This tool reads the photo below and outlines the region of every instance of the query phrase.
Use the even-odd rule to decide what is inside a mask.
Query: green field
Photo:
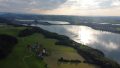
[[[29,27],[18,27],[8,26],[6,27],[0,27],[0,34],[6,34],[14,36],[18,39],[19,43],[15,46],[12,52],[6,59],[0,60],[0,67],[3,68],[44,68],[45,64],[48,64],[48,68],[99,68],[95,65],[84,63],[74,64],[66,63],[62,63],[62,64],[57,62],[57,60],[61,57],[63,57],[67,59],[71,59],[73,60],[78,59],[82,61],[86,60],[76,52],[76,50],[70,47],[68,47],[61,45],[55,45],[55,42],[58,40],[53,39],[45,38],[42,34],[38,33],[25,37],[22,38],[18,37],[18,34],[20,31],[25,29]],[[42,44],[47,50],[50,54],[50,56],[44,57],[46,58],[42,61],[37,57],[33,54],[35,53],[29,52],[30,51],[26,50],[26,46],[29,44],[31,45],[37,43],[35,42],[39,42],[39,44]]]

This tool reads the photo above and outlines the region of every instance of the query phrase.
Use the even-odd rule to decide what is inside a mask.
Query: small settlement
[[[43,59],[45,55],[46,57],[48,54],[46,48],[45,48],[40,44],[36,43],[32,45],[27,45],[27,49],[31,52],[33,52],[35,55],[36,56],[40,58],[41,59]]]

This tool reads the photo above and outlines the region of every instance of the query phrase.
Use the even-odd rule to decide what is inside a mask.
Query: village
[[[32,45],[27,45],[27,48],[29,52],[33,52],[35,55],[36,56],[42,60],[43,60],[44,56],[48,56],[48,52],[47,52],[46,48],[44,48],[42,44],[36,43]]]

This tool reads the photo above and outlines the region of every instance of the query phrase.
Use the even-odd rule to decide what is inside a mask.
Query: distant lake
[[[112,59],[120,63],[120,34],[117,34],[109,32],[96,30],[86,26],[69,25],[52,25],[48,26],[42,25],[33,25],[39,27],[40,27],[51,32],[54,32],[59,34],[68,36],[68,37],[77,42],[84,44],[93,48],[101,50],[103,52],[104,52],[105,55],[111,59]]]

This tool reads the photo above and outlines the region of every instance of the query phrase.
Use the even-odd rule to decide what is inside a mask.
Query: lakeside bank
[[[60,44],[59,45],[61,44],[67,46],[72,47],[77,50],[77,52],[83,56],[87,61],[86,60],[87,63],[96,64],[102,67],[103,68],[103,67],[108,68],[120,68],[119,66],[120,65],[115,62],[105,57],[103,53],[100,51],[92,48],[85,45],[83,45],[74,41],[63,35],[59,35],[55,33],[50,32],[42,29],[38,27],[31,27],[34,29],[30,29],[30,34],[32,34],[36,32],[38,33],[42,33],[44,35],[46,36],[44,37],[51,38],[59,40],[56,44]],[[25,36],[24,34],[23,36]],[[29,31],[28,32],[29,34]]]

